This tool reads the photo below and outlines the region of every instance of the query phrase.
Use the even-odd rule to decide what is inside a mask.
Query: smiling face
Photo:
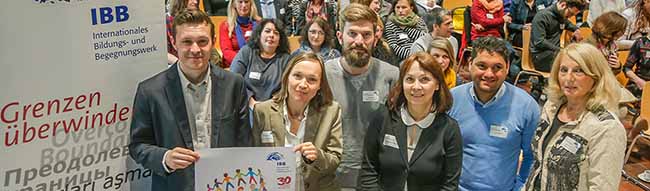
[[[403,79],[403,92],[409,106],[411,107],[426,108],[430,108],[433,103],[433,96],[435,92],[439,89],[440,83],[434,77],[432,73],[428,71],[421,67],[417,60],[409,69],[406,73]]]
[[[470,68],[471,78],[474,84],[474,88],[476,93],[479,97],[489,97],[495,95],[498,90],[503,83],[507,76],[508,72],[508,65],[505,59],[496,52],[481,51],[477,55],[473,60]]]
[[[264,27],[261,32],[260,44],[264,52],[274,53],[279,45],[280,37],[280,35],[274,24],[275,23],[269,22],[264,25]]]
[[[308,34],[308,39],[311,47],[318,47],[320,48],[323,44],[325,40],[325,33],[323,29],[316,23],[315,22],[309,27]]]
[[[202,71],[207,69],[209,59],[211,55],[211,50],[213,46],[214,39],[210,37],[210,28],[208,24],[194,24],[189,23],[176,26],[176,35],[174,41],[174,48],[176,48],[178,52],[178,56],[182,69],[187,70]]]
[[[234,0],[236,5],[236,9],[238,16],[247,17],[250,15],[251,0]]]
[[[411,7],[409,0],[398,0],[398,1],[395,6],[395,14],[398,16],[406,16],[412,13],[414,7]]]
[[[441,49],[435,48],[431,48],[431,49],[430,53],[437,62],[438,63],[440,64],[442,71],[446,71],[448,68],[451,61],[450,57],[446,52],[446,51]]]
[[[289,74],[288,81],[288,93],[289,101],[294,101],[298,103],[308,104],[315,96],[320,89],[322,70],[321,65],[317,61],[313,60],[304,60],[299,62],[294,66]]]
[[[574,61],[566,56],[562,56],[560,62],[558,73],[558,79],[560,87],[563,93],[566,97],[568,102],[573,102],[579,100],[587,100],[587,97],[592,90],[595,83],[594,79],[586,74],[580,66]]]

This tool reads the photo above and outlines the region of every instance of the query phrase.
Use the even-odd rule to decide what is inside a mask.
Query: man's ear
[[[336,33],[337,39],[340,45],[343,46],[342,36],[342,32],[341,31],[337,31]]]
[[[174,35],[170,38],[170,42],[173,48],[177,50],[179,49],[177,48],[175,43],[176,41],[176,36]]]

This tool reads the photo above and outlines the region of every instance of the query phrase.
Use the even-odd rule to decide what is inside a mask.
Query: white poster
[[[251,147],[249,148],[215,148],[199,150],[200,159],[195,163],[195,191],[283,191],[281,190],[293,191],[296,180],[296,155],[291,148],[279,147]]]
[[[8,0],[0,8],[0,47],[0,133],[2,146],[0,150],[0,190],[68,190],[72,191],[87,190],[149,190],[151,172],[135,164],[128,155],[128,144],[133,100],[137,83],[166,68],[166,55],[164,13],[163,1],[123,0],[119,1],[61,0]]]

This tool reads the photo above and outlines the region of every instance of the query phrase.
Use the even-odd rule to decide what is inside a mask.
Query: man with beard
[[[550,72],[553,60],[560,49],[560,41],[561,35],[564,30],[568,30],[574,32],[574,37],[576,41],[582,41],[582,36],[576,31],[579,28],[567,19],[574,16],[578,13],[585,7],[585,0],[558,0],[558,2],[547,9],[542,10],[536,14],[532,21],[532,27],[530,45],[530,50],[532,57],[532,61],[536,70],[546,72]]]
[[[361,164],[363,144],[366,131],[373,112],[382,107],[386,101],[391,85],[397,81],[399,73],[398,68],[378,59],[371,57],[371,53],[378,39],[376,28],[378,17],[368,6],[352,3],[344,9],[339,17],[339,25],[340,29],[337,33],[337,37],[343,48],[343,56],[329,61],[325,64],[326,74],[335,99],[342,106],[343,150],[343,155],[337,173],[337,179],[343,190],[350,190],[356,187],[356,181]]]
[[[540,117],[540,109],[534,99],[521,89],[509,83],[504,83],[509,70],[507,42],[502,39],[494,37],[481,37],[474,41],[471,55],[472,59],[469,66],[472,83],[463,84],[452,89],[453,104],[448,114],[458,122],[463,138],[463,156],[462,171],[459,181],[459,190],[464,191],[501,191],[520,190],[527,179],[533,159],[533,154],[531,150],[531,141]],[[521,152],[524,155],[518,171],[518,160]]]

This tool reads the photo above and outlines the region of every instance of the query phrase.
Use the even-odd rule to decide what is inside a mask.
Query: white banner
[[[3,21],[0,28],[0,109],[0,133],[2,146],[0,158],[0,190],[148,190],[151,172],[135,164],[128,155],[128,144],[133,100],[137,83],[166,68],[166,55],[164,13],[163,1],[122,0],[117,1],[63,0],[8,0],[0,8],[0,17]]]
[[[215,148],[199,150],[200,158],[195,165],[195,191],[283,191],[293,191],[298,177],[296,177],[296,154],[288,147],[251,147],[247,148]]]

